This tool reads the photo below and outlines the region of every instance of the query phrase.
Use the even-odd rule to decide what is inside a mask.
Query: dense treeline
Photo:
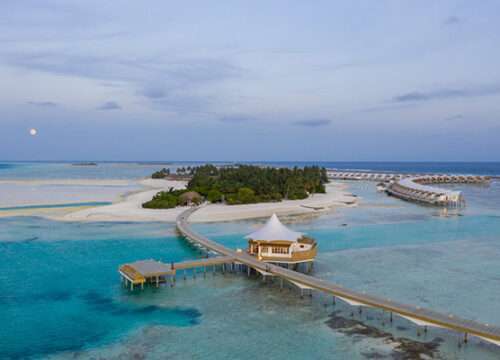
[[[170,169],[164,168],[159,171],[154,172],[151,177],[154,179],[162,179],[168,177],[170,174]]]
[[[300,168],[281,168],[261,167],[250,165],[243,165],[219,168],[213,165],[202,165],[204,166],[177,169],[177,173],[190,175],[190,180],[185,190],[171,190],[167,192],[160,192],[150,201],[143,204],[144,208],[171,208],[188,203],[195,204],[202,202],[202,197],[211,202],[224,202],[230,205],[278,201],[285,199],[293,200],[306,198],[313,193],[325,193],[325,185],[328,181],[326,169],[315,166]],[[155,176],[166,175],[163,169]],[[186,194],[190,195],[191,199],[185,200]]]
[[[171,187],[168,191],[163,191],[159,192],[149,201],[142,204],[142,208],[159,209],[163,209],[174,208],[178,206],[192,205],[198,205],[204,200],[198,193],[190,191],[187,189],[175,190]]]
[[[199,193],[212,202],[224,201],[229,204],[239,204],[278,201],[285,199],[303,199],[312,193],[325,193],[324,184],[328,182],[326,169],[315,166],[300,168],[281,168],[261,167],[250,165],[241,165],[233,167],[226,167],[218,168],[212,165],[204,165],[194,169],[192,177],[188,184],[187,188]]]

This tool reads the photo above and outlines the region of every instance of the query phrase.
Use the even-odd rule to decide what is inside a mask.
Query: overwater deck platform
[[[210,266],[230,264],[234,263],[234,258],[227,256],[218,256],[195,260],[191,260],[182,262],[166,264],[162,262],[151,259],[138,261],[131,263],[125,264],[119,267],[119,272],[122,278],[122,281],[133,290],[135,286],[141,286],[143,289],[145,283],[152,283],[158,286],[160,282],[165,281],[165,277],[170,276],[175,277],[177,271],[181,270],[203,268],[205,269]]]

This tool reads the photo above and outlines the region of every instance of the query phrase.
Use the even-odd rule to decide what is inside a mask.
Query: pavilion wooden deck
[[[244,252],[235,251],[225,247],[191,230],[188,223],[188,218],[198,208],[191,208],[178,215],[177,222],[178,231],[189,240],[197,243],[202,247],[222,255],[226,260],[243,264],[258,271],[273,275],[305,288],[311,288],[344,300],[351,305],[372,307],[390,312],[392,318],[393,313],[410,320],[419,325],[444,328],[464,334],[464,341],[467,341],[467,334],[473,335],[492,343],[500,345],[500,327],[471,320],[463,319],[452,314],[446,314],[415,306],[399,303],[387,298],[383,298],[352,290],[330,282],[278,266],[263,262]]]
[[[177,271],[182,270],[203,268],[206,270],[207,267],[212,266],[230,264],[234,263],[235,259],[229,256],[218,256],[195,260],[191,260],[182,262],[166,264],[160,261],[152,260],[143,260],[132,263],[125,264],[119,267],[119,272],[122,278],[122,281],[133,290],[135,285],[144,288],[144,284],[148,283],[152,283],[158,286],[160,282],[164,282],[166,276],[175,277]]]

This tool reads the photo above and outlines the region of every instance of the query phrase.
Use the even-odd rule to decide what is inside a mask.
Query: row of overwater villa
[[[463,206],[465,204],[465,200],[461,191],[452,190],[428,186],[422,183],[426,183],[426,177],[422,178],[406,178],[388,185],[386,191],[388,194],[406,200],[420,202],[435,205],[457,207]]]
[[[428,184],[450,184],[454,183],[469,184],[479,184],[488,183],[492,179],[488,176],[466,175],[426,175],[404,174],[369,173],[355,172],[334,172],[330,171],[328,176],[332,179],[341,180],[356,180],[379,181],[385,182],[379,185],[380,189],[385,191],[390,195],[406,200],[424,203],[432,205],[459,207],[466,203],[461,191],[445,189],[431,186]]]

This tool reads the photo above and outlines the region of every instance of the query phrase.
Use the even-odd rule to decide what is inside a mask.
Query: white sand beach
[[[142,185],[133,180],[99,179],[44,179],[42,180],[0,180],[0,208],[5,207],[26,206],[54,204],[63,204],[83,202],[110,202],[119,201],[123,195],[141,189]]]
[[[4,199],[1,206],[16,206],[50,204],[59,204],[110,201],[110,205],[89,207],[89,206],[58,208],[24,209],[5,211],[0,211],[0,216],[40,216],[62,221],[108,221],[112,222],[125,221],[148,222],[148,221],[173,222],[179,213],[183,211],[183,207],[162,210],[142,208],[142,203],[151,199],[158,191],[167,190],[172,187],[176,189],[184,188],[186,183],[182,181],[159,180],[155,179],[127,180],[71,180],[63,179],[61,180],[8,180],[0,181],[0,188],[4,194],[7,190],[11,199],[17,199],[16,202]],[[253,218],[266,217],[274,213],[281,215],[297,215],[317,213],[331,211],[340,206],[351,206],[356,204],[356,197],[349,193],[345,184],[331,183],[326,186],[327,193],[323,194],[315,194],[305,200],[286,200],[282,202],[240,205],[207,204],[191,218],[194,222],[206,222],[240,220]]]

